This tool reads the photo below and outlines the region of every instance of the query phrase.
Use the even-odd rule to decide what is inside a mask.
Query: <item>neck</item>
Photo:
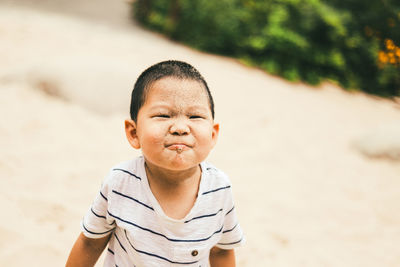
[[[158,168],[146,162],[146,172],[150,188],[152,192],[166,215],[175,219],[182,219],[187,215],[193,206],[197,198],[201,176],[201,169],[199,165],[184,171],[172,171]]]
[[[201,169],[199,165],[189,169],[185,170],[180,170],[178,171],[162,169],[155,166],[150,163],[146,162],[145,164],[147,177],[150,185],[153,190],[153,187],[162,188],[169,191],[173,191],[185,188],[189,186],[193,186],[194,185],[198,186],[200,180],[201,174]]]

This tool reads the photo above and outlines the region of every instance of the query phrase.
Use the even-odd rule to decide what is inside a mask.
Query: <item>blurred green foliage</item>
[[[400,0],[373,0],[369,1],[353,0],[221,0],[216,1],[202,0],[136,0],[133,4],[134,17],[146,27],[163,33],[175,40],[183,42],[201,50],[235,57],[250,65],[258,66],[273,74],[277,74],[291,81],[301,80],[316,85],[322,80],[327,79],[335,81],[345,88],[363,90],[367,92],[384,96],[400,96]]]

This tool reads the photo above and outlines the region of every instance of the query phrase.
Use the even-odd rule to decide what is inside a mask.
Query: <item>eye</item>
[[[167,114],[158,114],[151,117],[155,118],[167,118],[171,117]]]
[[[203,116],[199,115],[190,115],[189,118],[192,119],[200,119],[205,118]]]

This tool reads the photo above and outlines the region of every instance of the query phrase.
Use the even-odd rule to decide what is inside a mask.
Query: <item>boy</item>
[[[217,141],[219,125],[214,122],[214,103],[206,82],[199,72],[189,64],[178,61],[165,61],[150,67],[141,74],[136,82],[132,93],[130,113],[132,119],[124,121],[127,139],[133,148],[141,149],[143,156],[112,168],[92,206],[82,221],[82,231],[71,252],[67,263],[68,267],[93,266],[108,243],[104,266],[203,266],[221,266],[226,267],[235,266],[234,248],[242,243],[243,237],[235,213],[229,180],[224,173],[204,161]]]

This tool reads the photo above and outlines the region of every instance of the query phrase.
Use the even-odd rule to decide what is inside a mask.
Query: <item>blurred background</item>
[[[131,91],[136,78],[145,68],[162,60],[175,59],[189,62],[201,72],[210,86],[216,105],[216,120],[222,125],[218,144],[208,159],[228,174],[232,181],[238,216],[246,235],[246,244],[237,250],[238,266],[374,267],[379,266],[399,267],[400,261],[400,63],[400,4],[393,0],[363,2],[358,0],[344,1],[295,0],[259,1],[242,0],[199,1],[43,0],[0,0],[0,203],[3,214],[0,224],[0,266],[63,266],[80,229],[80,221],[98,192],[104,176],[113,165],[139,155],[139,151],[132,150],[124,136],[123,121],[127,118]]]
[[[367,2],[359,0],[344,1],[328,0],[246,0],[198,1],[138,0],[133,3],[135,17],[145,26],[196,48],[210,52],[239,58],[243,62],[281,76],[291,81],[301,80],[311,84],[317,84],[322,80],[329,79],[348,89],[360,89],[367,92],[387,96],[400,96],[400,4],[393,0],[376,0]]]

